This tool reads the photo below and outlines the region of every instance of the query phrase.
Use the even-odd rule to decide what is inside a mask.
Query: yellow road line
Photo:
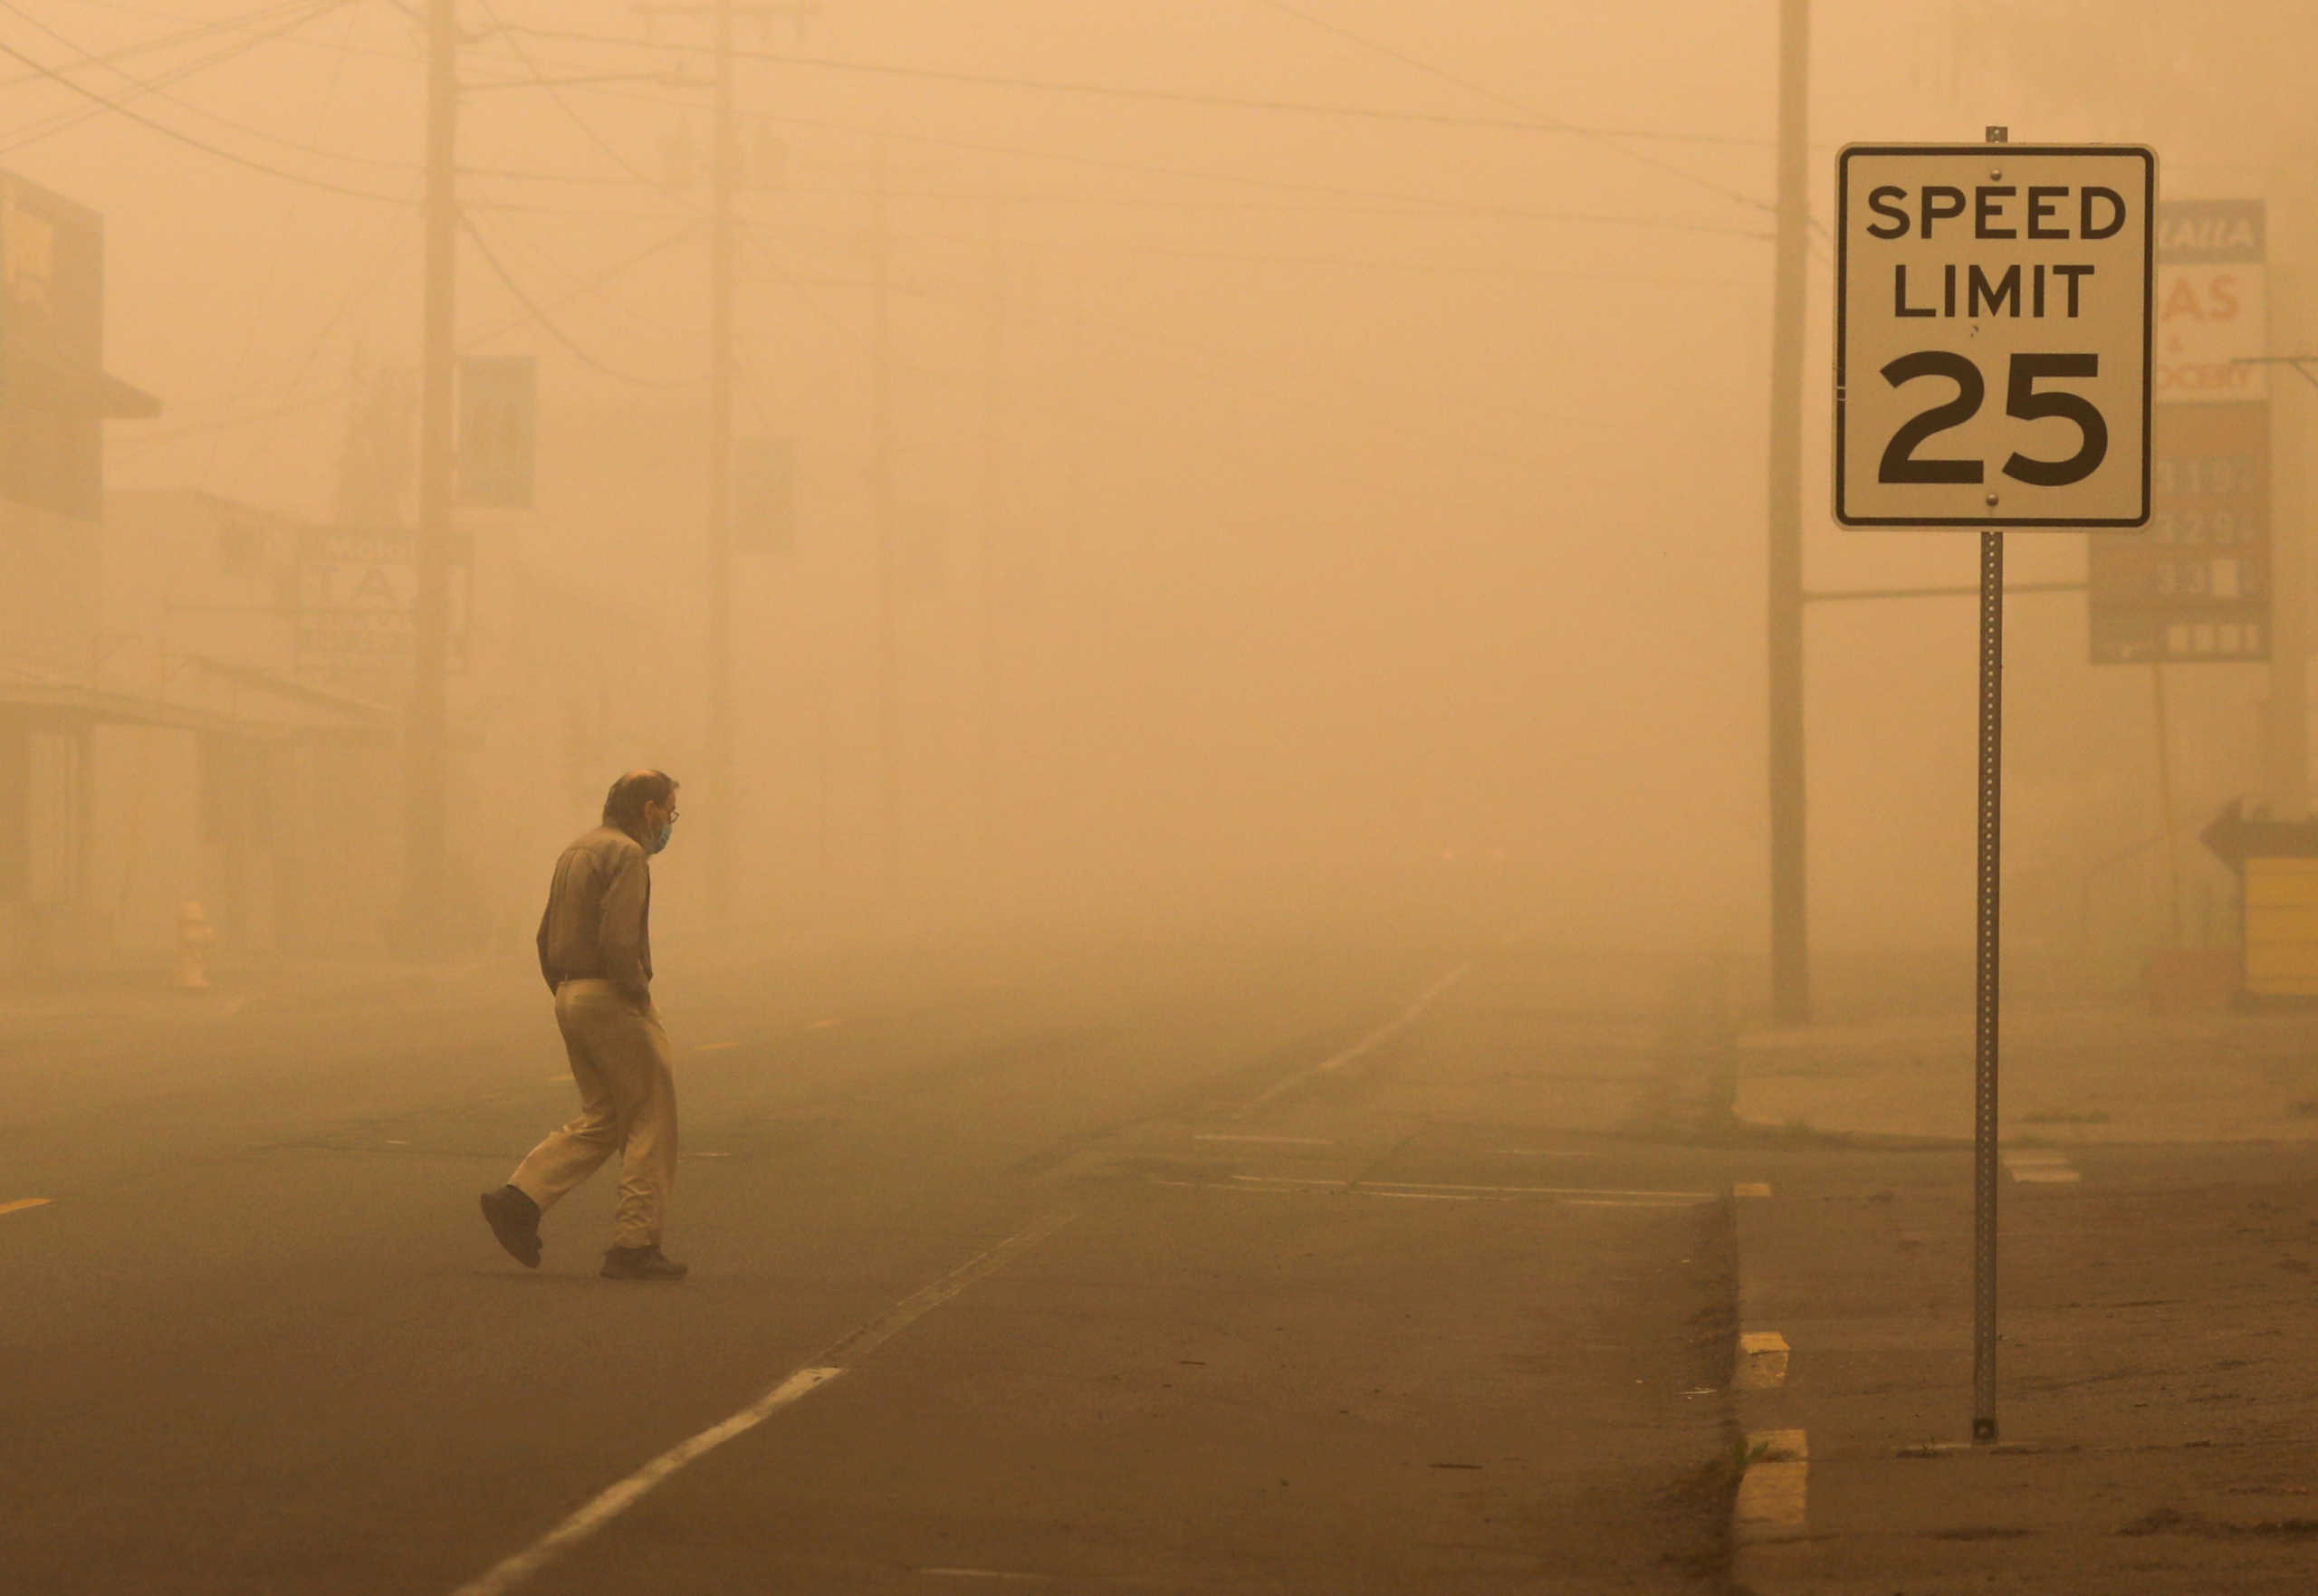
[[[1750,1432],[1747,1437],[1748,1462],[1741,1477],[1734,1513],[1734,1530],[1741,1544],[1802,1539],[1807,1529],[1807,1442],[1800,1429]]]
[[[1738,1357],[1733,1383],[1736,1390],[1763,1390],[1776,1388],[1785,1382],[1791,1349],[1783,1335],[1776,1331],[1743,1332],[1738,1338]]]
[[[45,1198],[32,1198],[4,1202],[0,1202],[0,1215],[47,1205],[53,1200]]]

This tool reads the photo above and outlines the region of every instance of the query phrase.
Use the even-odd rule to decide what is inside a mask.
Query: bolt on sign
[[[2086,528],[2141,526],[2150,518],[2155,157],[2144,146],[1846,146],[1838,161],[1834,450],[1835,519],[1853,527]]]
[[[2264,663],[2271,647],[2270,417],[2265,366],[2253,362],[2267,349],[2264,204],[2258,199],[2163,202],[2158,210],[2154,444],[2151,521],[2145,533],[2094,540],[2088,551],[2088,629],[2093,664]]]

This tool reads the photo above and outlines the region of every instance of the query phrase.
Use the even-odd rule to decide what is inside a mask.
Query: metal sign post
[[[1992,529],[1981,534],[1981,576],[1978,734],[1974,1186],[1974,1401],[1972,1433],[1975,1443],[1993,1443],[1997,1438],[1997,1295],[1998,1166],[1998,1052],[2000,912],[2002,693],[2004,595],[2004,532]],[[1990,129],[1990,142],[2000,142],[2001,129]]]
[[[1851,527],[1973,528],[1981,534],[1976,1012],[1973,1440],[1996,1440],[2003,606],[2005,530],[2140,527],[2150,521],[2155,155],[2141,146],[2009,146],[2007,129],[1991,126],[1982,146],[1848,146],[1839,157],[1834,464],[1836,520]]]

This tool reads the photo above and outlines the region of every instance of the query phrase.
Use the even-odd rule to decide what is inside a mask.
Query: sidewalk
[[[2318,1308],[2318,1026],[2311,1016],[2152,1018],[2128,1010],[2055,1009],[2007,1018],[1997,1446],[1967,1446],[1971,1417],[1970,1018],[1741,1037],[1737,1113],[1753,1124],[1758,1196],[1739,1198],[1741,1364],[1738,1416],[1753,1457],[1738,1497],[1737,1583],[1756,1596],[1929,1596],[1940,1592],[2304,1592],[2318,1564],[2318,1366],[2307,1355]]]
[[[2318,1012],[2153,1016],[2143,1007],[2007,1008],[2000,1027],[2000,1124],[2005,1142],[2051,1144],[2318,1141]],[[1881,1140],[1970,1141],[1974,1109],[1974,1023],[1968,1008],[1950,1016],[1740,1034],[1737,1115],[1759,1127]]]
[[[160,959],[0,985],[0,1042],[82,1028],[162,1021],[204,1021],[231,1018],[253,1008],[283,1010],[386,999],[403,993],[450,991],[496,973],[512,960],[497,957],[429,963],[376,958],[322,959],[280,956],[241,960],[222,957],[208,966],[208,987],[189,990],[173,986],[171,964]]]

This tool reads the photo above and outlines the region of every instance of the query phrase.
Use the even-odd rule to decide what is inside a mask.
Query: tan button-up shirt
[[[649,1006],[653,971],[649,943],[650,877],[647,852],[634,838],[614,826],[601,826],[577,838],[560,857],[537,937],[541,967],[551,989],[570,980],[607,980],[639,1007]]]

